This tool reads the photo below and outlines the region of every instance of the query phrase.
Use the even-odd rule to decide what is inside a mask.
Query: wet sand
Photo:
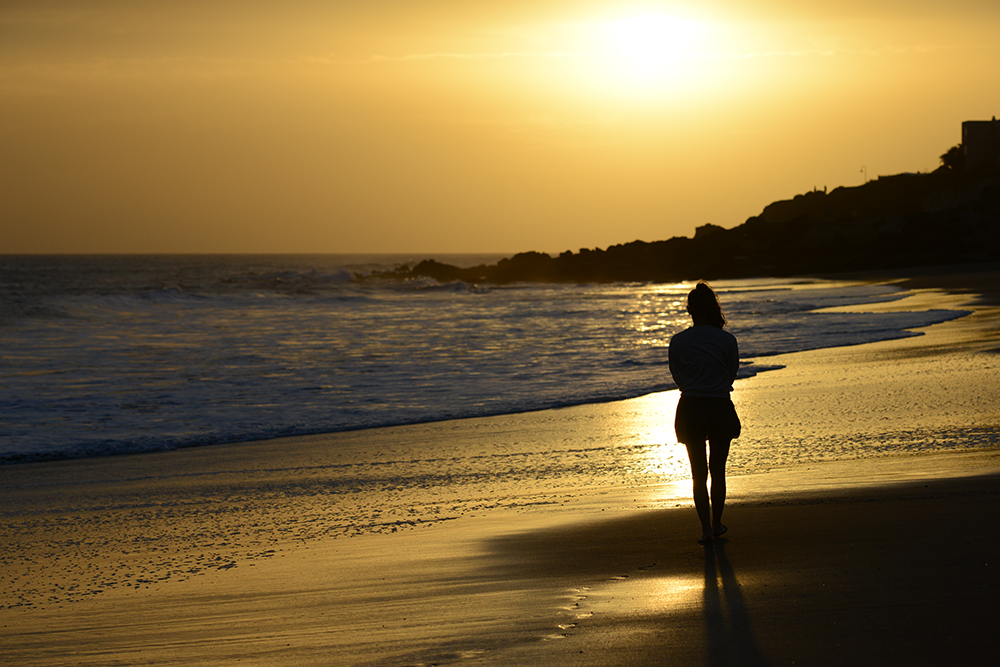
[[[842,439],[846,461],[805,461],[763,471],[734,455],[725,537],[707,548],[696,544],[697,523],[683,483],[550,491],[509,503],[484,502],[424,523],[386,517],[386,531],[349,537],[324,524],[323,495],[287,493],[288,485],[307,485],[308,445],[295,452],[279,442],[121,458],[112,462],[75,461],[0,468],[0,499],[5,509],[0,602],[0,663],[22,665],[198,664],[322,665],[641,665],[928,664],[994,664],[996,649],[993,603],[1000,579],[1000,541],[992,519],[1000,504],[998,312],[977,294],[999,274],[979,266],[976,272],[926,272],[917,299],[932,307],[971,307],[975,315],[928,328],[924,337],[781,356],[782,368],[738,383],[735,397],[749,430],[745,453],[779,440]],[[503,428],[547,426],[554,441],[565,436],[558,420],[572,414],[576,424],[601,423],[609,413],[646,405],[640,401],[517,417]],[[904,438],[964,446],[938,454],[862,456],[851,445]],[[394,438],[452,438],[465,423],[392,430]],[[352,434],[358,447],[387,433]],[[946,281],[950,294],[933,289],[935,276]]]
[[[499,554],[525,564],[537,577],[586,582],[574,609],[577,627],[555,648],[526,647],[516,664],[601,665],[775,665],[992,664],[997,646],[993,600],[1000,579],[996,566],[1000,540],[985,523],[1000,507],[1000,478],[995,475],[948,481],[931,480],[894,487],[824,494],[796,494],[774,503],[741,503],[733,507],[728,520],[733,529],[710,547],[692,548],[678,512],[664,511],[504,538],[496,541]]]

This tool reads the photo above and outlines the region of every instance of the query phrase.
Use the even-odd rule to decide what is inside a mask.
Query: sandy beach
[[[767,357],[768,371],[738,382],[733,394],[746,428],[731,454],[727,536],[702,548],[686,482],[655,482],[655,470],[684,464],[673,447],[638,483],[625,483],[615,470],[583,487],[576,478],[525,486],[512,466],[510,481],[476,486],[460,497],[429,484],[415,491],[388,484],[377,495],[347,490],[339,472],[355,450],[385,450],[385,475],[422,446],[487,453],[502,445],[515,462],[520,443],[579,443],[574,455],[585,457],[588,442],[622,441],[638,428],[669,428],[676,393],[536,413],[140,455],[0,467],[0,663],[7,665],[805,665],[994,664],[997,648],[993,604],[1000,585],[1000,541],[993,516],[1000,507],[1000,308],[997,266],[945,268],[880,276],[914,290],[913,297],[868,309],[965,309],[973,314],[925,329],[917,338]],[[810,443],[835,441],[838,457],[822,461],[810,456]],[[761,464],[761,453],[780,444],[791,452],[777,463]],[[458,454],[429,464],[441,471],[463,460]],[[918,453],[929,442],[936,453]]]

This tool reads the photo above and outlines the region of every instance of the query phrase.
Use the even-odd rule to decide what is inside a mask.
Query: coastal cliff
[[[668,281],[808,274],[1000,260],[1000,166],[991,165],[972,171],[943,167],[931,173],[912,173],[884,176],[856,187],[839,187],[829,192],[817,190],[771,204],[739,226],[729,229],[709,224],[697,228],[693,237],[677,237],[655,242],[635,241],[602,249],[583,249],[554,256],[537,252],[520,253],[491,265],[460,268],[429,259],[410,267],[401,267],[390,274],[396,278],[428,277],[444,282],[458,280],[483,283],[539,282]]]

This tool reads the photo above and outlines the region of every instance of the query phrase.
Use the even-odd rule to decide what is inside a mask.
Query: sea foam
[[[682,305],[690,285],[604,284],[580,285],[525,284],[502,287],[450,283],[359,280],[374,268],[386,268],[395,258],[229,257],[2,258],[0,329],[4,344],[0,389],[0,460],[5,463],[154,451],[213,444],[520,412],[633,397],[674,388],[665,362],[668,338],[690,324]],[[720,281],[716,286],[742,350],[744,378],[769,367],[767,356],[793,351],[876,341],[915,335],[911,330],[962,316],[966,311],[847,313],[824,309],[904,298],[906,293],[893,286],[782,280]]]

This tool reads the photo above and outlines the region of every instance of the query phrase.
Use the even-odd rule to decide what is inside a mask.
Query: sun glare
[[[663,87],[696,80],[703,65],[709,28],[704,22],[664,15],[652,14],[629,16],[599,23],[597,37],[599,44],[600,70],[617,85],[653,92]]]
[[[661,68],[680,58],[691,54],[697,45],[698,34],[702,31],[702,25],[693,21],[664,16],[635,16],[611,22],[606,27],[609,49],[612,56],[619,59],[626,66],[640,70]]]

